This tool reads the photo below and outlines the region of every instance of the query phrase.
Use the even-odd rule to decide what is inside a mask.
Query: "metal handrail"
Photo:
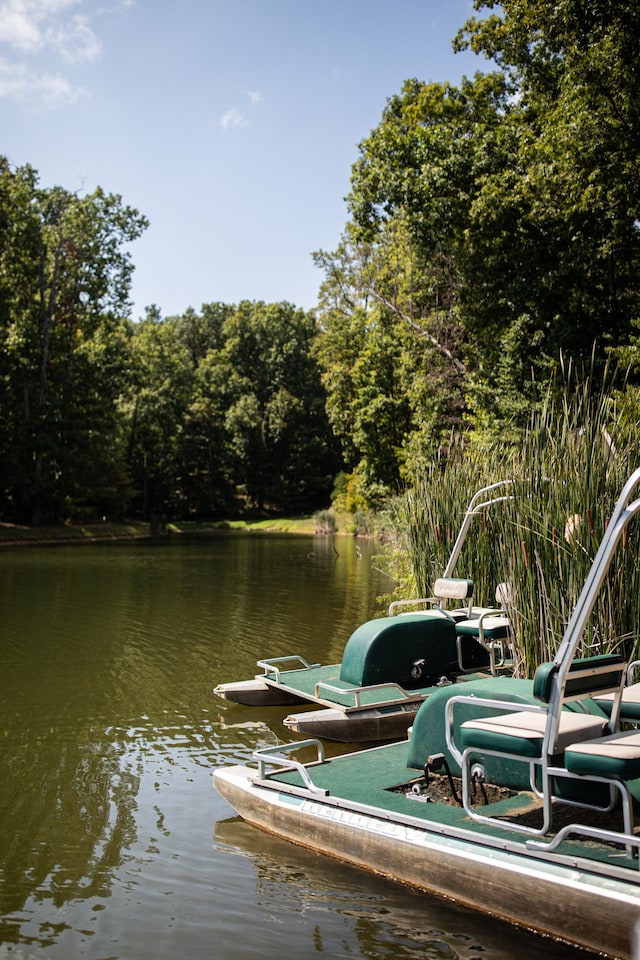
[[[627,670],[626,685],[627,687],[631,686],[634,682],[634,678],[636,670],[640,667],[640,660],[636,660],[629,663]]]
[[[296,769],[305,785],[312,792],[326,797],[328,791],[313,784],[305,764],[293,759],[287,755],[299,749],[310,746],[317,746],[317,758],[316,763],[325,763],[325,753],[323,744],[316,738],[302,741],[262,748],[254,751],[253,758],[258,764],[258,775],[260,780],[264,780],[266,776],[266,766],[270,765],[276,767]]]
[[[295,661],[302,664],[303,668],[308,669],[314,668],[320,666],[320,664],[311,664],[307,662],[305,658],[299,655],[291,655],[289,656],[279,657],[261,660],[257,660],[257,666],[263,668],[265,677],[270,675],[268,674],[273,674],[276,682],[280,682],[280,676],[281,672],[279,668],[274,665],[277,663],[291,662]]]
[[[514,480],[507,479],[486,486],[477,491],[469,503],[459,532],[442,577],[450,577],[457,561],[474,515],[487,507],[496,503],[514,499],[514,497],[506,494],[481,501],[481,497],[491,491],[500,487],[513,485]]]
[[[439,598],[431,597],[423,597],[425,598],[405,599],[397,600],[390,603],[388,610],[388,616],[395,616],[395,610],[397,607],[418,604],[425,604],[436,601]]]
[[[617,501],[586,580],[565,630],[564,636],[555,656],[554,661],[561,670],[568,670],[606,575],[616,548],[624,530],[632,518],[640,509],[640,499],[631,502],[631,495],[640,482],[640,468],[634,471],[627,481]]]
[[[389,682],[371,685],[372,686],[344,688],[335,686],[323,681],[319,681],[315,686],[315,696],[320,698],[320,690],[322,690],[341,695],[354,694],[354,707],[358,708],[362,706],[376,706],[375,702],[373,703],[362,704],[360,695],[363,693],[373,693],[380,690],[387,690],[391,689],[397,691],[399,695],[395,700],[384,700],[385,706],[394,704],[410,698],[410,695],[400,686],[393,682]],[[336,702],[332,700],[329,702]]]
[[[506,494],[482,500],[482,497],[496,489],[513,485],[514,481],[510,479],[505,479],[481,488],[473,495],[464,514],[463,521],[444,571],[440,578],[444,579],[452,577],[454,569],[469,530],[473,517],[482,510],[497,503],[515,499],[513,495]],[[388,615],[393,617],[396,606],[423,603],[431,603],[435,605],[432,609],[446,611],[441,605],[442,597],[426,597],[394,601],[389,606]]]
[[[586,837],[606,843],[625,845],[627,856],[632,856],[634,847],[638,852],[638,869],[640,869],[640,836],[624,831],[614,831],[578,823],[564,825],[555,835],[552,840],[546,842],[536,839],[529,839],[524,842],[528,849],[553,852],[567,839],[572,835]]]

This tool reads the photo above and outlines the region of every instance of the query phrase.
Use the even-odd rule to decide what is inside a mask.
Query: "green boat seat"
[[[627,723],[636,724],[640,724],[640,682],[624,689],[622,695],[620,709],[620,720]],[[608,715],[610,715],[614,701],[614,696],[609,694],[593,698],[600,708]]]
[[[464,749],[474,747],[481,751],[488,750],[530,758],[538,758],[542,756],[547,719],[546,712],[536,713],[522,711],[494,717],[480,718],[463,722],[460,727],[460,742]],[[575,742],[602,736],[606,725],[606,718],[583,713],[563,711],[560,720],[556,749],[557,754],[563,753],[568,746]]]
[[[511,638],[511,626],[509,618],[505,616],[495,615],[494,611],[482,613],[479,617],[457,622],[456,627],[456,633],[472,636],[486,642],[494,642]]]
[[[621,679],[624,679],[624,672],[626,665],[618,654],[606,654],[585,658],[577,658],[572,661],[566,674],[561,695],[562,701],[567,701],[594,696],[601,696],[611,693],[614,697],[619,694]],[[535,673],[533,691],[535,698],[544,703],[549,704],[556,687],[559,668],[555,662],[540,664]]]
[[[442,577],[435,580],[433,592],[436,599],[469,599],[473,596],[474,585],[473,580],[466,578]]]
[[[465,578],[441,577],[435,581],[432,596],[419,598],[393,601],[390,605],[388,610],[389,616],[404,615],[409,612],[419,612],[415,608],[419,607],[423,608],[422,612],[427,613],[437,611],[443,616],[455,622],[469,618],[476,615],[472,602],[474,584],[472,580]],[[466,605],[453,608],[449,607],[450,601],[467,601]],[[400,612],[402,607],[407,608],[405,613]]]
[[[421,705],[414,720],[407,755],[407,767],[422,770],[428,755],[442,753],[446,758],[451,770],[456,776],[460,774],[460,765],[447,745],[447,701],[459,697],[462,684],[456,683],[434,690]],[[476,705],[477,698],[490,698],[501,705],[503,710],[496,708],[491,714],[504,714],[505,709],[534,704],[531,680],[501,676],[464,680],[465,699],[455,709],[455,737],[457,742],[460,724],[488,713],[486,707]],[[506,772],[503,765],[488,761],[486,765],[488,775],[493,783],[506,784],[516,782],[518,786],[527,789],[529,781],[528,773],[521,762],[509,764]]]
[[[566,769],[580,776],[595,776],[626,781],[640,778],[640,731],[633,730],[572,744],[566,749],[564,758]]]
[[[601,543],[552,663],[539,666],[534,678],[533,691],[540,704],[527,707],[512,705],[510,722],[499,724],[485,715],[464,723],[456,744],[454,708],[466,698],[453,696],[447,705],[447,743],[462,769],[462,797],[465,813],[475,821],[504,829],[541,836],[551,831],[554,801],[606,812],[612,811],[620,800],[623,820],[623,831],[603,829],[579,824],[566,824],[549,843],[529,839],[529,848],[555,850],[571,832],[589,831],[587,836],[623,846],[627,857],[637,855],[638,845],[634,830],[634,800],[640,772],[640,731],[619,731],[623,691],[630,685],[624,658],[612,654],[576,659],[576,653],[584,642],[596,600],[606,578],[612,557],[627,525],[640,511],[640,468],[627,481],[607,521]],[[482,814],[473,804],[475,783],[485,781],[484,754],[504,760],[514,759],[529,770],[531,790],[542,802],[542,823],[536,827],[501,813],[503,808]],[[579,723],[576,731],[568,730],[565,713],[576,705],[586,716],[600,711],[607,728],[603,736],[583,737],[588,724]],[[501,706],[496,700],[478,698],[476,702],[493,711]],[[597,703],[611,696],[611,709],[608,717]],[[461,737],[469,744],[461,748]],[[606,792],[609,801],[600,798]]]
[[[510,620],[505,607],[512,602],[512,596],[509,584],[501,582],[496,589],[496,602],[500,605],[496,608],[474,609],[471,617],[456,622],[456,632],[459,637],[473,637],[488,651],[490,658],[491,673],[496,674],[496,668],[502,666],[510,653],[509,649],[513,641],[513,635]],[[467,671],[471,668],[465,664],[460,650],[460,666],[463,671]]]
[[[626,684],[622,691],[620,706],[620,721],[635,725],[640,724],[640,682],[633,682],[635,670],[640,666],[640,661],[635,661],[628,666]],[[607,694],[593,698],[600,708],[609,716],[611,713],[615,698],[615,694]]]
[[[623,800],[625,824],[628,833],[633,820],[631,795],[619,776],[592,772],[586,782],[578,771],[580,763],[585,770],[592,768],[605,769],[608,747],[618,759],[610,762],[612,770],[623,771],[620,757],[623,753],[629,770],[635,771],[635,743],[628,742],[626,751],[616,744],[620,699],[626,676],[626,664],[619,655],[609,654],[567,661],[564,665],[556,661],[540,665],[534,677],[532,693],[538,704],[525,707],[514,703],[510,711],[499,710],[501,703],[478,696],[475,703],[491,709],[461,723],[456,736],[452,712],[449,721],[447,740],[457,754],[462,772],[464,810],[472,819],[525,833],[542,835],[550,830],[554,800],[609,811],[618,792]],[[536,827],[481,813],[472,806],[473,781],[481,772],[488,756],[504,762],[518,761],[529,773],[531,789],[542,797],[542,825]],[[592,698],[611,693],[616,697],[609,719],[598,707]],[[573,769],[565,765],[565,758],[573,750]],[[451,704],[464,702],[466,697],[452,697]],[[603,786],[607,787],[608,800],[603,800]],[[586,743],[592,745],[585,751],[580,745]]]

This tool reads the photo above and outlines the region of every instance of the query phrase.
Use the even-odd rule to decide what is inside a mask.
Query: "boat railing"
[[[419,598],[415,598],[398,600],[391,602],[388,608],[388,616],[397,616],[397,610],[401,607],[406,607],[422,605],[424,609],[420,612],[431,612],[431,609],[427,610],[426,605],[432,603],[435,598],[431,597],[423,597]]]
[[[304,764],[289,755],[302,748],[315,746],[317,751],[316,764],[325,763],[325,752],[323,743],[315,738],[301,741],[257,749],[253,754],[253,758],[258,764],[258,776],[261,781],[266,780],[268,766],[294,770],[298,773],[306,788],[313,793],[326,796],[328,791],[314,784],[307,769],[310,764]]]
[[[624,845],[629,858],[633,857],[632,850],[637,850],[636,858],[637,866],[640,871],[640,835],[611,830],[578,823],[572,823],[566,825],[559,830],[549,842],[537,839],[528,839],[524,842],[528,848],[533,850],[553,852],[566,840],[573,836],[577,836],[615,845]]]
[[[310,664],[305,658],[299,655],[288,656],[257,660],[257,666],[263,668],[265,676],[269,677],[271,675],[276,682],[280,683],[280,676],[282,671],[277,664],[296,662],[305,669],[310,669],[318,667],[318,663],[314,664]]]
[[[353,695],[355,708],[366,706],[375,706],[379,703],[372,696],[379,692],[393,691],[398,695],[392,698],[384,698],[384,705],[387,706],[410,699],[411,695],[395,682],[388,682],[361,687],[339,687],[320,680],[315,686],[315,696],[320,698],[322,692],[338,695],[341,698]],[[362,703],[362,694],[366,694],[368,702]],[[336,698],[329,698],[323,697],[333,703]]]

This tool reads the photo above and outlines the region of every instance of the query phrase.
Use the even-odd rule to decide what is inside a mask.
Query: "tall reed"
[[[436,576],[443,571],[467,502],[478,487],[499,479],[513,480],[513,499],[493,507],[484,517],[476,518],[455,572],[474,579],[478,601],[489,606],[497,583],[506,580],[512,585],[513,601],[511,612],[516,640],[516,673],[530,677],[538,664],[553,657],[592,563],[618,495],[640,458],[633,431],[626,431],[627,440],[616,437],[616,405],[607,381],[595,385],[589,378],[576,386],[569,373],[563,390],[550,390],[542,408],[534,413],[517,446],[507,449],[499,440],[480,448],[454,446],[452,455],[426,466],[396,507],[404,527],[407,556],[416,593],[427,596]],[[639,532],[636,521],[619,547],[583,638],[583,654],[618,650],[630,659],[640,656],[640,595]]]
[[[442,575],[451,554],[469,502],[477,490],[508,475],[508,471],[492,458],[487,459],[465,448],[459,439],[453,439],[445,457],[438,458],[423,467],[405,493],[394,504],[395,529],[400,532],[400,541],[392,548],[394,576],[402,583],[399,593],[406,596],[430,596],[436,578]],[[474,600],[486,606],[493,605],[496,586],[502,579],[494,542],[501,537],[507,516],[501,503],[475,517],[452,575],[474,579]]]

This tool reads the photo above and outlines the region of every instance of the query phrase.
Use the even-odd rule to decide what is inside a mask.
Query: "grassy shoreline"
[[[109,542],[121,540],[158,539],[158,534],[153,535],[151,525],[147,522],[132,521],[119,523],[68,524],[34,527],[5,523],[0,523],[0,547],[56,544]],[[316,525],[313,515],[295,518],[262,519],[253,521],[241,520],[210,522],[186,521],[166,524],[166,531],[160,537],[168,536],[220,534],[241,532],[258,533],[293,533],[311,535],[316,534]]]

